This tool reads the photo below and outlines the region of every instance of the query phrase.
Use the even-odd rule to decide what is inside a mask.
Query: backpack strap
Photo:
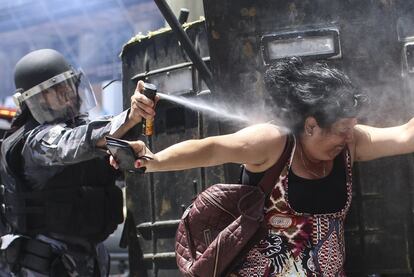
[[[259,185],[258,185],[266,195],[270,194],[275,184],[276,179],[280,176],[281,172],[285,166],[291,153],[294,143],[293,135],[289,134],[287,137],[285,147],[280,157],[276,163],[270,168],[267,170],[265,174],[260,181]]]
[[[275,184],[276,180],[280,175],[288,160],[291,154],[292,148],[293,150],[294,140],[293,135],[288,135],[286,142],[285,147],[280,157],[276,163],[272,167],[267,170],[258,185],[268,198]],[[268,231],[266,226],[265,221],[262,221],[259,228],[242,250],[238,254],[234,259],[229,267],[225,271],[220,277],[230,276],[229,273],[233,272],[239,264],[239,263],[248,252],[265,236]]]

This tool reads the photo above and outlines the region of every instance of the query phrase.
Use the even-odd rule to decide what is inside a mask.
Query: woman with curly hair
[[[157,153],[152,154],[142,141],[129,142],[139,156],[151,156],[151,160],[138,159],[135,164],[136,167],[146,167],[147,172],[182,170],[191,168],[212,166],[228,163],[243,163],[242,183],[253,186],[258,184],[266,171],[279,160],[289,137],[293,137],[295,142],[285,168],[273,188],[264,210],[267,233],[247,254],[235,268],[232,276],[344,276],[345,247],[344,238],[344,221],[350,206],[352,195],[352,167],[354,162],[370,160],[383,157],[414,152],[414,119],[403,125],[387,128],[379,128],[357,124],[357,117],[367,98],[358,88],[354,86],[346,74],[323,63],[304,63],[300,58],[289,58],[271,65],[264,74],[264,80],[267,91],[272,98],[277,111],[275,117],[282,119],[286,126],[280,126],[269,123],[253,125],[231,134],[186,141],[175,144]],[[116,167],[116,161],[111,163]]]

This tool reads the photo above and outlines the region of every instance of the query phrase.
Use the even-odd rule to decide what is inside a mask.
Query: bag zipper
[[[214,266],[213,277],[217,277],[218,263],[218,259],[220,251],[220,245],[221,237],[221,233],[220,233],[217,240],[217,246],[215,260]]]
[[[207,193],[206,191],[199,195],[201,196],[201,197],[209,202],[213,205],[225,212],[231,216],[235,219],[237,219],[237,217],[232,213],[222,206],[218,200],[212,195],[208,192]]]

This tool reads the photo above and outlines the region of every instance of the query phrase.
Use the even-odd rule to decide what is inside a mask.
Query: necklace
[[[311,170],[307,167],[304,159],[303,156],[304,155],[303,152],[302,145],[300,148],[300,154],[302,163],[306,171],[309,173],[313,176],[318,177],[316,178],[321,178],[326,176],[326,167],[324,162],[322,160],[323,170],[322,174],[319,174]]]

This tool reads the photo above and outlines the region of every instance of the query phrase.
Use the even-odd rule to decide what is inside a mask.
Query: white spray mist
[[[200,97],[186,97],[166,94],[158,92],[157,94],[161,99],[178,104],[194,111],[198,111],[207,116],[217,118],[223,121],[228,121],[240,127],[244,127],[255,124],[267,122],[271,122],[283,127],[281,121],[277,119],[271,111],[271,107],[259,107],[254,103],[245,104],[227,103],[221,101],[220,103],[211,99],[207,100]]]

